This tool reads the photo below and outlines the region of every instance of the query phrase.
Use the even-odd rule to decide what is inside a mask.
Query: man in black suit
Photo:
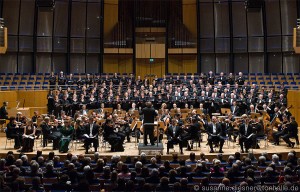
[[[8,103],[7,102],[3,102],[3,105],[0,109],[0,119],[8,119],[8,115],[7,108]]]
[[[192,149],[193,145],[190,146],[188,142],[188,140],[197,140],[197,141],[199,140],[200,128],[200,124],[198,123],[198,119],[196,118],[192,118],[192,125],[187,128],[186,131],[188,133],[183,134],[182,139],[182,140],[185,144],[187,141],[187,149],[188,151]]]
[[[296,121],[295,122],[295,117],[291,116],[290,119],[290,124],[288,124],[286,125],[287,133],[288,134],[286,134],[282,137],[284,141],[288,144],[288,146],[293,148],[295,144],[295,143],[290,141],[290,138],[295,138],[296,136],[296,141],[299,145],[298,132],[298,125]]]
[[[45,117],[44,121],[41,126],[43,135],[43,147],[46,147],[47,145],[48,140],[53,128],[53,126],[49,124],[50,120],[50,118],[49,117]]]
[[[94,119],[91,115],[91,117],[89,117],[89,123],[85,125],[85,129],[86,135],[85,135],[86,137],[84,141],[85,151],[86,149],[86,154],[88,154],[89,145],[90,146],[93,142],[93,146],[95,150],[96,153],[99,143],[98,141],[99,127],[94,121]]]
[[[142,115],[144,116],[144,120],[143,122],[144,124],[149,123],[154,123],[154,120],[157,115],[157,111],[152,107],[152,103],[147,101],[146,106],[142,111]],[[152,125],[144,125],[144,145],[147,145],[147,137],[149,134],[149,137],[151,145],[154,145],[154,126]]]
[[[58,79],[58,85],[65,85],[66,83],[66,77],[65,77],[63,72],[61,71],[59,76]]]
[[[183,153],[182,148],[182,144],[181,135],[183,131],[181,127],[177,125],[177,121],[176,119],[172,119],[172,123],[168,128],[166,132],[168,142],[167,145],[167,154],[169,154],[169,148],[170,148],[175,144],[179,144],[180,152],[182,155]]]
[[[213,142],[217,142],[221,144],[220,145],[219,153],[223,153],[222,149],[224,142],[224,138],[221,136],[223,135],[221,126],[218,122],[217,124],[217,120],[215,116],[213,116],[212,119],[212,123],[208,124],[207,128],[208,138],[208,143],[210,147],[210,153],[213,153]]]
[[[239,145],[240,143],[242,153],[244,153],[244,147],[245,145],[246,152],[247,154],[249,149],[253,144],[253,136],[255,135],[251,133],[253,133],[253,129],[251,124],[249,124],[249,118],[245,118],[245,122],[244,123],[240,125],[239,130],[239,135],[240,133],[239,140]]]

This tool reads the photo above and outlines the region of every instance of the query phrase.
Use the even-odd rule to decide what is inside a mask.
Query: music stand
[[[250,114],[251,118],[252,119],[256,118],[261,117],[261,114],[259,113],[252,113]]]
[[[159,133],[159,130],[158,129],[159,126],[158,126],[158,123],[157,122],[154,122],[154,123],[144,123],[143,126],[154,126],[155,127],[156,125],[157,133]],[[159,136],[157,137],[157,147],[158,147],[158,143],[159,143]],[[145,129],[145,128],[144,128]],[[144,130],[145,131],[145,130]],[[145,134],[145,133],[144,134]]]
[[[221,108],[221,114],[226,115],[230,114],[231,112],[232,111],[228,108]]]

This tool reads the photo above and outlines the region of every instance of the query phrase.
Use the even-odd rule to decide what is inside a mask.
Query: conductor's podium
[[[139,143],[138,146],[139,155],[143,152],[147,154],[148,155],[155,155],[159,153],[162,155],[163,155],[163,143],[159,143],[159,138],[157,138],[157,142],[153,145],[144,145],[144,143]],[[159,133],[158,128],[159,130],[159,125],[157,121],[153,122],[155,123],[144,123],[143,126],[154,126],[156,130],[157,128],[157,133]]]
[[[148,155],[155,155],[159,153],[162,155],[163,155],[163,150],[164,148],[162,143],[160,143],[153,145],[149,145],[149,143],[146,147],[143,143],[139,143],[138,146],[139,155],[143,152]]]

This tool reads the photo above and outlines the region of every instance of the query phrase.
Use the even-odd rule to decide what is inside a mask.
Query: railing
[[[66,88],[76,89],[79,87],[76,85],[56,85],[52,86],[48,85],[33,85],[31,86],[0,86],[0,91],[7,91],[24,90],[42,90],[59,89],[60,87],[64,90],[68,89]],[[261,85],[257,84],[258,87],[265,87],[266,90],[273,89],[273,88],[278,89],[282,88],[281,87],[281,85]],[[298,85],[292,86],[288,85],[284,87],[288,89],[289,90],[298,90],[300,89],[300,85],[296,86]],[[234,87],[233,85],[232,87]]]

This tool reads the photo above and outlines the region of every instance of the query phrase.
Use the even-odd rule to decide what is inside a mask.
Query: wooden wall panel
[[[197,55],[169,55],[168,72],[171,73],[193,73],[197,72]]]
[[[132,55],[104,55],[104,59],[103,72],[106,73],[113,73],[117,72],[122,73],[131,73],[133,72],[132,63]]]
[[[18,100],[18,96],[16,91],[1,91],[0,94],[0,104],[2,107],[2,103],[5,101],[9,102],[8,103],[8,108],[12,108],[16,107],[17,103],[16,101]]]
[[[158,77],[162,77],[165,73],[165,60],[163,59],[155,59],[153,63],[149,63],[149,59],[137,59],[136,62],[136,76],[141,76],[142,80],[145,76],[145,75],[154,74],[158,76]]]
[[[24,100],[25,98],[25,103],[24,107],[30,107],[43,108],[43,112],[47,106],[47,96],[48,92],[47,90],[33,91],[28,91],[22,90],[24,91],[1,91],[0,94],[0,98],[1,106],[4,101],[8,101],[8,108],[14,108],[17,106],[17,102],[15,101],[19,101],[20,103],[19,108],[23,107]]]
[[[184,24],[192,35],[196,38],[197,36],[197,11],[196,0],[184,0],[182,1],[183,7],[183,22]]]
[[[298,123],[300,127],[300,98],[299,100],[300,96],[300,91],[291,90],[289,91],[288,92],[288,105],[292,105],[293,106],[290,110],[291,114],[296,117],[296,120]]]
[[[118,0],[105,0],[104,3],[104,40],[106,40],[110,36],[112,31],[114,27],[118,22]]]

